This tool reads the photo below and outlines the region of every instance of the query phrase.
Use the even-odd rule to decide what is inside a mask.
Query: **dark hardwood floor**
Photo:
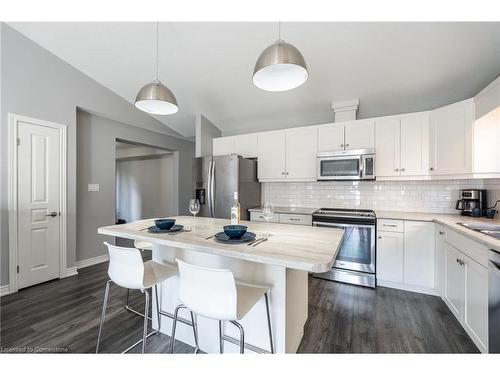
[[[474,353],[478,351],[458,322],[439,298],[380,287],[375,290],[310,278],[309,318],[299,352],[304,353]],[[2,297],[0,301],[0,350],[9,353],[15,348],[20,351],[91,353],[95,352],[95,344],[105,283],[107,279],[107,263],[80,269],[77,276],[48,282],[22,290],[18,293]],[[141,338],[142,318],[124,310],[126,291],[120,287],[111,286],[107,317],[103,332],[102,352],[113,353],[120,352]],[[148,339],[147,351],[153,353],[167,353],[170,340],[167,335],[157,334]],[[140,311],[143,307],[143,295],[132,291],[131,305]],[[179,342],[176,346],[176,352],[189,353],[193,348]],[[140,352],[139,345],[133,352]]]

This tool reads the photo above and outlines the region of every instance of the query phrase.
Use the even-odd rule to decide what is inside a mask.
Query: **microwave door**
[[[361,178],[362,164],[361,166],[362,160],[361,156],[344,156],[340,157],[336,157],[318,158],[318,166],[317,175],[318,180],[358,180]]]

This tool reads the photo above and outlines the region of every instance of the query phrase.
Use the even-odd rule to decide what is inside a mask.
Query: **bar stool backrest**
[[[130,289],[143,289],[144,269],[143,260],[138,249],[134,248],[120,247],[104,242],[108,249],[110,259],[109,261],[108,274],[111,280],[118,285]]]
[[[202,316],[218,320],[237,320],[237,297],[236,286],[233,274],[230,270],[224,269],[207,268],[190,264],[177,259],[179,270],[180,283],[179,290],[179,298],[184,305],[192,311]]]

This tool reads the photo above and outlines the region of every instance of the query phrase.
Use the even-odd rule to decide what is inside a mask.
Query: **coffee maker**
[[[460,198],[456,204],[456,209],[461,211],[460,214],[466,216],[485,216],[485,210],[487,207],[487,201],[486,190],[480,189],[465,189],[460,191]]]

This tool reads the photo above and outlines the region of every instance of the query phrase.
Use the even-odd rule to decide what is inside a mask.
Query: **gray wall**
[[[77,111],[77,223],[77,261],[83,260],[107,253],[101,242],[111,239],[97,234],[97,228],[106,225],[113,225],[115,221],[115,212],[116,192],[115,187],[116,149],[115,144],[117,139],[159,147],[177,151],[178,157],[172,156],[178,160],[179,196],[179,213],[188,214],[188,203],[191,196],[192,172],[192,165],[194,146],[192,142],[180,142],[175,138],[124,124],[82,111]],[[95,183],[100,185],[100,192],[88,192],[88,183]]]
[[[68,125],[68,200],[67,204],[68,214],[68,242],[67,267],[74,266],[76,259],[76,210],[77,206],[76,191],[77,180],[76,176],[77,156],[77,121],[76,108],[83,108],[91,112],[102,114],[104,117],[159,133],[175,135],[172,137],[163,136],[166,142],[170,143],[171,149],[183,149],[181,158],[191,159],[194,154],[194,144],[177,136],[175,132],[152,117],[136,109],[133,105],[25,37],[4,23],[1,23],[1,93],[1,105],[0,188],[1,226],[0,285],[8,285],[8,224],[7,179],[7,113],[14,113]],[[191,169],[180,169],[179,180],[181,184],[179,202],[186,201],[190,195],[190,181]],[[190,165],[191,161],[181,161],[181,165],[186,162]],[[131,129],[124,133],[134,133]],[[113,201],[114,194],[108,198]],[[135,130],[140,133],[140,129]]]
[[[120,218],[130,222],[148,218],[174,216],[178,214],[177,187],[177,167],[175,164],[173,155],[156,156],[118,160],[116,164],[116,210]]]
[[[196,127],[195,131],[196,135],[196,157],[207,156],[211,156],[213,149],[213,144],[212,142],[213,138],[221,137],[222,135],[221,130],[214,124],[204,116],[199,113],[196,117]]]

